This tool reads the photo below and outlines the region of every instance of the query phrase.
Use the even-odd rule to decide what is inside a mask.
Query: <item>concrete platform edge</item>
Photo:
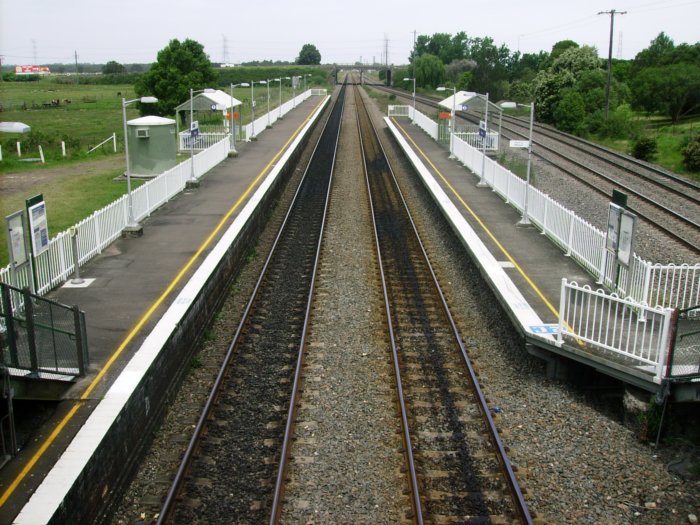
[[[111,478],[106,474],[105,461],[111,464],[125,463],[133,451],[120,437],[126,433],[139,434],[149,427],[148,421],[161,406],[155,407],[148,393],[159,380],[154,377],[167,375],[162,367],[166,355],[172,361],[173,345],[188,347],[195,342],[193,323],[205,319],[212,314],[211,305],[202,299],[207,285],[220,270],[225,258],[231,258],[231,250],[254,219],[255,213],[264,202],[271,188],[324,110],[330,97],[326,98],[266,177],[240,213],[176,298],[111,387],[53,468],[15,519],[15,524],[64,523],[92,523],[100,512],[100,504],[115,488]],[[161,405],[167,394],[161,393]]]
[[[543,343],[552,345],[556,342],[554,337],[550,335],[534,335],[528,327],[543,325],[542,319],[528,303],[498,262],[490,252],[439,185],[425,165],[418,157],[388,116],[384,119],[392,134],[406,155],[452,228],[479,267],[487,281],[513,322],[514,326],[520,331],[523,336],[541,338]]]

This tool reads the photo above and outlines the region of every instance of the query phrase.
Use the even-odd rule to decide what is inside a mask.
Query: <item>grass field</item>
[[[19,121],[31,126],[33,136],[42,140],[46,163],[20,161],[17,157],[15,143],[19,140],[23,145],[23,157],[39,157],[37,148],[29,148],[27,134],[0,133],[3,159],[0,163],[0,220],[4,221],[0,228],[0,268],[8,264],[7,244],[4,217],[23,208],[26,198],[42,193],[46,201],[50,235],[54,236],[126,193],[126,182],[113,180],[124,172],[123,129],[121,98],[136,99],[133,87],[128,85],[95,85],[58,83],[49,77],[35,82],[3,82],[0,86],[1,121]],[[251,120],[251,87],[234,88],[233,96],[244,103],[238,109],[243,125]],[[257,118],[268,111],[267,85],[254,85]],[[113,153],[111,142],[89,155],[85,154],[90,147],[101,142],[115,132],[117,137],[117,153]],[[271,83],[269,90],[271,111],[278,107],[280,98],[280,83]],[[289,100],[293,94],[291,86],[282,86],[282,102]],[[127,119],[137,118],[140,114],[133,104],[127,107]],[[62,158],[60,152],[60,140],[68,142],[68,158]],[[58,106],[51,106],[52,100],[59,100]],[[133,188],[141,184],[134,179]]]
[[[112,86],[69,84],[59,84],[49,78],[34,82],[4,82],[0,87],[0,102],[3,108],[0,119],[4,121],[19,121],[31,126],[34,139],[42,144],[48,165],[63,161],[60,156],[60,140],[67,142],[67,154],[74,158],[84,156],[88,149],[116,133],[118,144],[123,131],[121,105],[121,97],[136,98],[131,85]],[[39,157],[38,148],[30,146],[28,135],[3,133],[0,137],[4,161],[0,162],[0,173],[11,171],[29,171],[37,168],[36,163],[17,162],[15,142],[22,141],[24,157]],[[127,109],[127,118],[136,118],[139,111],[130,105]],[[112,151],[110,142],[104,151]],[[58,101],[57,107],[51,104],[51,100]]]

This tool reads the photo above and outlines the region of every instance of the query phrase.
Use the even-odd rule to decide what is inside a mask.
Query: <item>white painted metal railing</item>
[[[616,291],[618,295],[626,297],[639,303],[672,308],[685,308],[700,304],[700,263],[676,265],[663,265],[645,261],[635,254],[629,269],[621,268],[617,284],[613,278],[613,261],[606,254],[604,233],[530,184],[528,191],[528,219],[538,228],[601,283]],[[488,157],[482,160],[482,152],[455,135],[453,143],[455,157],[474,173],[481,175],[483,161],[484,181],[507,202],[522,213],[524,209],[526,185],[525,181]],[[437,123],[407,105],[411,119],[437,141]]]
[[[128,210],[128,199],[126,194],[122,197],[92,214],[75,225],[78,235],[78,262],[82,265],[98,254],[107,246],[119,237],[127,224]],[[132,207],[135,220],[139,221],[146,217],[183,189],[191,173],[191,161],[188,159],[173,168],[154,178],[132,191]],[[67,279],[74,273],[71,238],[67,230],[56,235],[49,243],[48,249],[35,258],[37,280],[36,293],[42,295]],[[227,138],[194,156],[194,174],[197,179],[228,156],[230,140]],[[0,281],[18,287],[28,287],[31,282],[31,271],[27,265],[14,276],[9,266],[0,270]]]
[[[590,344],[614,353],[628,360],[633,366],[653,372],[655,383],[660,383],[663,377],[670,347],[672,309],[659,307],[652,308],[632,300],[619,298],[615,294],[609,295],[603,290],[594,290],[587,286],[580,287],[577,283],[562,279],[557,345],[561,346],[565,339],[580,346]]]
[[[230,145],[230,135],[223,133],[212,134],[213,139],[208,138],[204,132],[199,137],[213,143],[193,156],[192,160],[188,159],[169,170],[143,184],[132,192],[132,207],[134,218],[137,222],[148,216],[155,210],[183,190],[193,171],[196,180],[228,156]],[[99,253],[120,236],[127,224],[128,214],[128,196],[124,195],[75,225],[78,235],[78,261],[81,266]],[[70,235],[67,230],[56,235],[49,243],[48,249],[35,258],[37,281],[35,293],[44,294],[69,278],[74,273],[73,254]],[[29,287],[32,280],[30,267],[26,266],[21,270],[13,273],[8,265],[0,270],[0,281],[20,288]],[[312,95],[326,95],[326,89],[313,89],[302,93],[269,113],[269,118],[272,123]],[[256,120],[256,135],[265,129],[268,121],[268,115],[266,114]]]
[[[287,113],[314,94],[325,95],[326,89],[310,89],[285,102],[281,106],[270,111],[269,118],[267,113],[258,118],[254,121],[243,126],[245,140],[250,140],[266,130],[269,122],[269,126],[275,123],[279,118]]]
[[[201,131],[192,145],[191,135],[189,131],[181,131],[178,136],[179,140],[178,147],[179,151],[184,152],[189,151],[191,146],[196,151],[202,151],[212,146],[230,135],[226,132],[219,132]]]

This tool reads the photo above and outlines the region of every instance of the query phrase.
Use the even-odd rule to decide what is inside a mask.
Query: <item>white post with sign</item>
[[[16,272],[23,267],[29,262],[25,233],[26,229],[24,212],[20,210],[6,217],[6,224],[9,260],[13,280],[12,285],[18,287]]]
[[[606,240],[606,250],[613,258],[613,272],[612,279],[614,287],[617,287],[619,278],[619,266],[628,268],[631,262],[634,248],[634,242],[636,226],[636,215],[630,212],[623,207],[611,202],[609,205],[608,222]],[[604,268],[603,279],[605,283],[607,263]]]
[[[520,142],[522,145],[514,147],[526,147],[528,150],[528,158],[526,176],[526,180],[524,196],[523,215],[521,219],[518,223],[518,225],[527,226],[531,224],[529,217],[528,211],[529,193],[531,173],[532,146],[533,140],[533,134],[534,116],[535,104],[533,100],[530,106],[530,114],[529,137],[528,141],[511,141],[511,147],[513,147],[512,142]]]

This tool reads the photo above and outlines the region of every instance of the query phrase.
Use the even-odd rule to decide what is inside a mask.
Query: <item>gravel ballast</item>
[[[497,420],[528,502],[541,523],[611,524],[692,524],[691,515],[700,515],[700,482],[677,475],[670,469],[682,450],[677,447],[656,451],[623,423],[619,412],[587,395],[586,390],[547,378],[544,362],[530,356],[494,297],[475,269],[390,138],[375,107],[374,120],[392,164],[408,169],[395,171],[422,236],[429,239],[430,256],[463,336],[474,350],[472,356],[490,403],[500,409]],[[375,263],[365,237],[369,234],[369,218],[358,184],[359,161],[354,156],[357,129],[348,121],[342,134],[321,265],[323,278],[314,307],[308,364],[329,378],[325,392],[315,384],[308,387],[319,399],[308,411],[300,411],[299,420],[307,423],[307,434],[294,453],[303,458],[313,458],[313,467],[306,471],[301,459],[290,470],[290,493],[300,487],[318,487],[314,497],[284,512],[285,523],[394,523],[404,520],[407,499],[400,490],[402,454],[391,390],[385,371],[389,364],[383,341],[372,336],[381,317],[381,305],[376,302]],[[222,312],[217,318],[193,368],[112,522],[122,525],[153,520],[190,431],[231,333],[231,325],[237,322],[263,256],[252,257]],[[258,245],[257,254],[266,253],[279,209]],[[582,206],[591,200],[581,197]],[[348,103],[346,113],[355,109]],[[362,439],[355,435],[362,428]]]

